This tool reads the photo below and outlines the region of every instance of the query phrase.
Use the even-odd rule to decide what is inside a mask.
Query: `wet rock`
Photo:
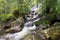
[[[22,23],[24,23],[24,21],[22,17],[19,17],[19,18],[12,22],[11,24],[11,28],[9,28],[5,31],[8,32],[13,32],[20,31],[22,29],[22,25],[21,27]]]
[[[10,33],[14,33],[20,31],[22,29],[18,26],[16,26],[11,28],[10,28],[5,31],[5,32]]]
[[[56,26],[60,26],[60,22],[56,22],[52,25]]]
[[[42,24],[38,26],[38,29],[41,30],[47,29],[49,26],[49,24]]]

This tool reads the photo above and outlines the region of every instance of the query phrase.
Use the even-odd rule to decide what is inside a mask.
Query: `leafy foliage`
[[[19,12],[17,13],[16,14],[20,13],[18,14],[22,15],[21,14],[25,15],[27,11],[28,12],[29,12],[32,6],[37,4],[37,0],[0,0],[0,13],[1,15],[0,16],[1,20],[5,20],[6,17],[6,19],[10,17],[10,16],[7,17],[7,15],[8,15],[12,14],[12,16],[14,12],[15,13],[15,10]],[[1,16],[2,16],[2,17],[1,18]]]

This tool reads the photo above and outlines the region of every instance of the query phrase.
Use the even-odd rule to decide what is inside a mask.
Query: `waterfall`
[[[37,27],[36,27],[35,22],[40,20],[40,18],[38,18],[38,16],[39,14],[36,14],[36,11],[38,8],[36,5],[32,7],[30,15],[29,15],[30,17],[28,17],[25,15],[25,17],[27,19],[27,22],[24,23],[24,27],[23,28],[22,31],[13,34],[7,34],[4,38],[8,38],[9,40],[20,40],[23,39],[25,36],[31,33],[31,30],[35,30]],[[30,16],[30,15],[32,15]],[[32,16],[32,17],[31,17]]]

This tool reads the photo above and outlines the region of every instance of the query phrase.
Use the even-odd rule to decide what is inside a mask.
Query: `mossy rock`
[[[51,38],[55,40],[57,39],[58,40],[58,37],[60,40],[59,36],[60,38],[60,29],[56,28],[55,27],[52,31],[48,31],[50,32],[48,33]]]
[[[40,40],[40,37],[37,35],[35,34],[31,35],[32,34],[28,35],[22,40]]]
[[[60,27],[58,26],[56,27],[49,28],[43,31],[42,32],[46,38],[47,40],[51,39],[49,40],[59,40],[60,38],[59,39],[60,35]]]

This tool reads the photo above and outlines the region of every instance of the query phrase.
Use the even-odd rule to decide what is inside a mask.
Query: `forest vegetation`
[[[45,16],[47,16],[45,18],[39,21],[37,21],[35,22],[36,26],[42,26],[43,30],[41,32],[39,29],[40,27],[36,29],[36,34],[37,32],[40,36],[40,33],[45,36],[46,39],[44,40],[60,40],[59,36],[60,38],[60,31],[59,33],[60,29],[59,26],[60,28],[60,0],[0,0],[0,27],[1,31],[0,29],[0,35],[10,33],[15,33],[21,31],[23,27],[23,23],[24,24],[26,20],[25,15],[31,12],[31,8],[35,5],[39,6],[38,5],[39,2],[40,4],[41,2],[42,6],[38,8],[40,9],[36,11],[37,15],[39,13],[38,17],[42,18],[40,17]],[[7,29],[12,28],[15,26],[18,25],[20,28],[20,30],[17,30],[13,29],[12,31],[8,31],[6,32]],[[28,40],[30,37],[30,40],[32,40],[32,39],[31,35],[26,36],[23,40]],[[36,40],[42,40],[37,36],[39,35],[35,35],[34,33],[35,39]],[[48,31],[46,34],[45,31],[48,30]],[[2,33],[2,31],[3,31],[3,32]]]

